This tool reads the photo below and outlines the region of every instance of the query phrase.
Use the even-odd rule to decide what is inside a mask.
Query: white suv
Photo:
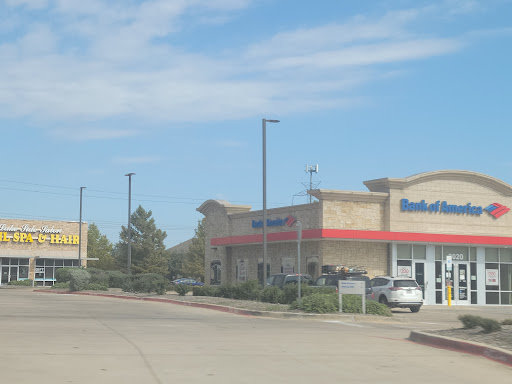
[[[377,301],[390,307],[410,308],[411,312],[418,312],[423,302],[423,296],[422,291],[415,279],[384,276],[377,276],[370,281],[372,292],[368,296],[369,299]]]

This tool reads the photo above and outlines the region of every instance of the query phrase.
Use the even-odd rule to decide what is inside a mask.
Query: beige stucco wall
[[[373,230],[384,230],[385,223],[384,216],[385,204],[376,202],[342,201],[334,201],[324,200],[322,203],[322,228],[335,229],[350,229]]]
[[[401,211],[401,199],[407,199],[411,202],[420,202],[424,199],[426,203],[434,203],[438,201],[445,201],[449,204],[458,205],[465,205],[469,203],[473,206],[479,206],[483,209],[496,202],[512,208],[512,197],[506,196],[492,188],[469,181],[457,180],[434,180],[413,185],[405,189],[391,189],[389,204],[390,218],[389,227],[391,231],[416,232],[488,236],[512,236],[512,213],[510,212],[497,219],[484,210],[481,215],[461,214],[433,212]]]
[[[323,254],[322,265],[336,265],[361,266],[367,269],[369,278],[379,275],[386,275],[389,273],[388,268],[388,243],[370,242],[347,241],[335,240],[321,240],[319,249],[321,256]]]

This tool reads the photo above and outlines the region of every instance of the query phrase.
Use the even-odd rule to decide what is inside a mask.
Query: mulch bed
[[[512,325],[503,325],[501,331],[493,332],[487,334],[483,332],[481,328],[467,329],[462,328],[458,329],[453,329],[434,331],[428,331],[427,333],[453,338],[470,342],[474,342],[504,349],[512,352]]]

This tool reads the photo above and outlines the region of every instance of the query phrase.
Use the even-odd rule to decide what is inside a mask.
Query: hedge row
[[[276,286],[272,286],[262,289],[257,281],[249,281],[241,284],[223,285],[216,287],[209,286],[193,287],[193,296],[211,296],[242,300],[248,300],[291,305],[291,309],[300,309],[306,312],[323,313],[330,313],[339,311],[338,295],[334,290],[326,288],[313,288],[306,284],[302,284],[301,289],[301,303],[297,303],[298,295],[297,284],[288,284],[282,289]],[[352,313],[362,313],[362,303],[361,296],[357,295],[343,295],[343,312]],[[391,316],[391,310],[385,305],[372,301],[367,301],[366,313],[384,316]]]
[[[165,294],[169,286],[168,280],[163,275],[149,273],[149,274],[130,275],[117,271],[106,271],[94,268],[81,269],[79,268],[61,268],[56,271],[56,277],[57,283],[54,285],[60,287],[68,282],[70,291],[89,290],[108,290],[108,288],[120,288],[125,292],[148,293],[155,292],[158,294]]]
[[[498,321],[491,319],[473,315],[461,315],[457,318],[463,323],[465,329],[472,329],[478,326],[482,328],[484,333],[490,333],[502,330],[501,324]]]

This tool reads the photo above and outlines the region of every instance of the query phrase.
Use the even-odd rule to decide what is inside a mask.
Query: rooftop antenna
[[[312,190],[313,188],[312,175],[314,173],[318,173],[319,165],[317,164],[314,166],[306,165],[306,167],[305,172],[310,174],[310,179],[309,190]],[[309,202],[311,205],[312,201],[312,197],[310,193],[309,198]]]

